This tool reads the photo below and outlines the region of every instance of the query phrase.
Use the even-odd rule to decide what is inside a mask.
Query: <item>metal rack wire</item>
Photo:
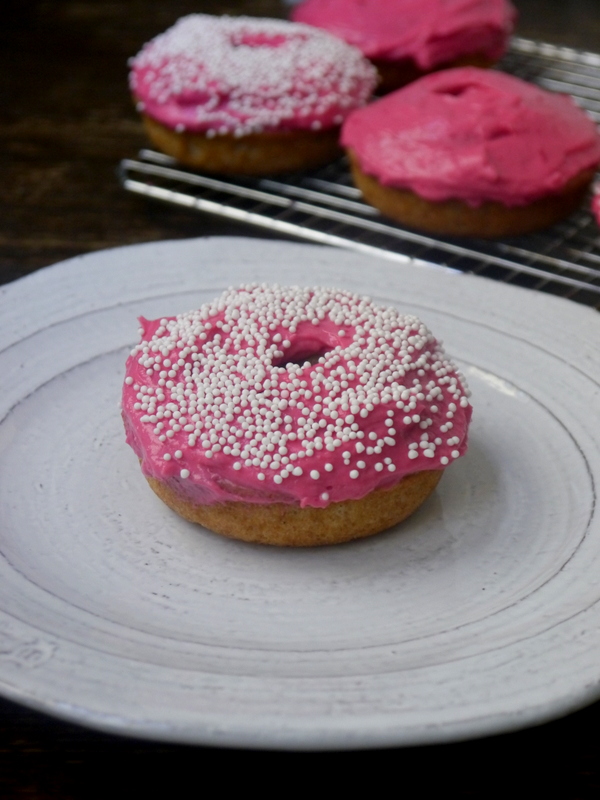
[[[124,159],[120,166],[120,179],[125,189],[154,199],[312,241],[356,250],[395,260],[420,260],[567,297],[600,309],[600,230],[586,206],[561,223],[540,233],[492,242],[476,239],[436,238],[405,229],[383,218],[378,211],[363,202],[360,193],[352,184],[346,160],[342,159],[319,170],[269,179],[218,179],[183,169],[169,156],[143,149],[137,159]],[[552,90],[568,93],[600,123],[600,55],[519,38],[515,38],[500,66],[503,70]]]

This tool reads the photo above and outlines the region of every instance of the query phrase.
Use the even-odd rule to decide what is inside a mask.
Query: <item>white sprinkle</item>
[[[185,479],[189,477],[190,475],[190,471],[187,469],[182,469],[180,472],[180,477],[183,479]]]

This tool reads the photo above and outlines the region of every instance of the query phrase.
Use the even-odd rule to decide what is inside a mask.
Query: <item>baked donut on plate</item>
[[[188,166],[219,173],[257,175],[315,167],[339,157],[339,126],[350,111],[368,102],[377,81],[376,71],[357,49],[316,28],[278,20],[193,14],[179,20],[174,26],[145,45],[141,52],[131,61],[130,87],[150,140],[160,149]]]
[[[326,30],[358,48],[377,67],[381,82],[377,91],[384,93],[401,87],[431,71],[457,66],[472,65],[482,67],[492,66],[504,53],[516,18],[516,11],[509,0],[305,0],[291,12],[293,19]]]
[[[374,534],[401,521],[418,508],[436,486],[446,466],[465,452],[471,411],[465,380],[422,321],[348,292],[331,289],[249,285],[231,289],[197,311],[153,321],[141,319],[141,340],[128,359],[121,407],[128,441],[140,460],[143,472],[156,495],[183,517],[229,537],[275,545],[304,546],[332,544]]]
[[[582,203],[600,160],[600,137],[593,121],[568,96],[550,92],[501,72],[470,67],[434,73],[351,114],[343,127],[342,142],[349,154],[354,180],[367,202],[401,224],[438,235],[459,235],[491,238],[521,234],[548,227],[571,213]]]

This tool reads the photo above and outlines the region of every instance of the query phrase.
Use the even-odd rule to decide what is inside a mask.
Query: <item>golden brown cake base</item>
[[[574,177],[560,193],[547,196],[524,206],[509,207],[497,202],[485,202],[475,209],[459,199],[436,202],[426,200],[411,191],[384,186],[373,177],[362,172],[354,153],[349,152],[354,183],[361,191],[365,200],[386,216],[403,225],[437,235],[466,236],[485,238],[498,238],[528,233],[551,226],[572,213],[582,204],[594,176],[594,170],[587,170]]]
[[[324,508],[305,507],[276,503],[266,505],[238,502],[232,502],[210,505],[196,505],[180,496],[168,486],[152,478],[146,479],[160,499],[186,520],[196,523],[224,536],[251,542],[275,545],[300,547],[336,544],[378,533],[404,520],[418,508],[434,490],[444,470],[427,470],[407,476],[391,489],[379,489],[359,500],[350,500],[331,504]]]
[[[403,59],[399,61],[390,61],[378,59],[370,60],[378,72],[380,80],[376,90],[377,95],[382,95],[403,87],[429,73],[456,67],[473,66],[483,68],[489,68],[496,62],[483,54],[470,54],[437,66],[428,71],[421,70],[412,59]]]
[[[154,145],[160,150],[183,164],[200,170],[218,173],[254,176],[314,168],[334,160],[341,155],[338,127],[321,131],[268,132],[237,137],[228,134],[207,138],[204,134],[187,132],[178,133],[146,115],[142,115],[146,133]]]

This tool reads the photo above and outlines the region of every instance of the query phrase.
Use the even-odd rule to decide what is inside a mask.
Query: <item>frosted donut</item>
[[[255,542],[300,546],[336,543],[372,534],[398,523],[416,509],[434,489],[445,467],[465,452],[471,411],[465,380],[422,321],[350,293],[331,289],[248,285],[229,290],[199,310],[155,321],[141,320],[141,340],[128,359],[121,406],[128,442],[139,458],[143,472],[156,494],[180,515],[224,535]]]
[[[600,136],[593,121],[566,95],[557,94],[498,71],[470,67],[433,73],[351,114],[342,128],[342,142],[349,152],[354,180],[366,200],[399,223],[439,235],[464,235],[490,238],[522,234],[552,225],[575,210],[582,203],[600,159]]]
[[[376,65],[381,77],[380,91],[386,92],[400,87],[434,70],[463,65],[490,66],[503,55],[516,18],[516,12],[509,0],[305,0],[292,11],[294,21],[310,24],[336,35],[358,48]]]
[[[193,14],[179,20],[174,26],[145,45],[131,62],[130,87],[148,133],[154,144],[183,163],[214,172],[260,174],[311,167],[331,160],[340,154],[338,143],[339,128],[349,111],[367,103],[377,80],[376,71],[357,49],[316,28],[278,20]]]

